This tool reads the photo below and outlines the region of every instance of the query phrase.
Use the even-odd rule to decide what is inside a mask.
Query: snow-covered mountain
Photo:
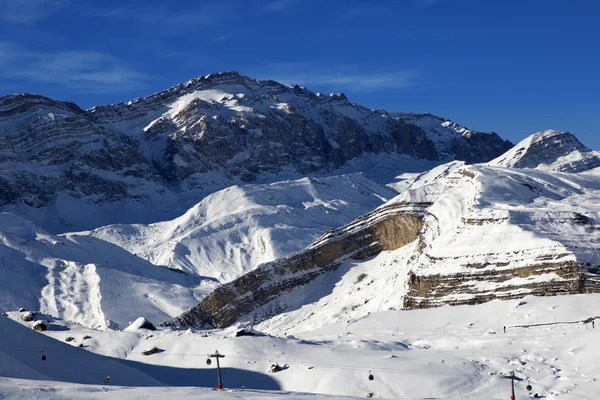
[[[471,304],[497,299],[519,298],[527,294],[543,295],[600,292],[600,250],[596,245],[600,240],[600,173],[596,170],[572,173],[464,164],[454,162],[436,168],[415,179],[411,188],[367,215],[326,235],[300,253],[260,266],[254,271],[217,289],[197,306],[169,323],[179,326],[226,326],[237,321],[277,321],[292,330],[294,325],[306,321],[312,326],[355,319],[391,307],[430,307],[445,304]]]
[[[518,168],[536,168],[542,170],[565,172],[580,172],[600,167],[600,153],[589,149],[580,142],[575,136],[568,132],[561,132],[553,130],[546,130],[530,136],[522,141],[504,154],[489,162],[489,165]]]
[[[181,216],[173,220],[146,225],[109,225],[87,233],[92,236],[115,244],[156,265],[164,265],[196,275],[214,278],[223,283],[231,280],[252,270],[260,264],[300,251],[330,228],[342,226],[357,217],[368,212],[397,195],[395,191],[371,181],[361,173],[322,178],[311,178],[267,184],[232,186],[208,196]]]
[[[440,119],[425,124],[414,115],[392,114],[382,110],[372,110],[350,102],[344,95],[325,95],[292,85],[283,85],[273,81],[257,81],[234,72],[199,77],[159,93],[129,102],[83,110],[73,104],[34,95],[21,94],[0,97],[0,207],[24,215],[48,231],[57,232],[92,229],[111,223],[148,223],[178,217],[207,195],[232,185],[251,182],[268,183],[310,175],[335,174],[368,155],[403,155],[414,160],[448,161],[457,158],[472,162],[487,162],[513,146],[493,134],[479,134],[452,128],[455,135],[439,140],[439,129],[445,129],[450,122]]]
[[[509,387],[501,373],[514,369],[547,398],[591,398],[597,392],[593,358],[599,345],[592,330],[600,294],[551,298],[543,296],[600,292],[600,157],[568,133],[544,130],[497,157],[512,146],[493,133],[479,133],[433,115],[373,111],[349,102],[343,95],[324,96],[301,88],[224,73],[201,77],[144,99],[86,110],[39,96],[19,95],[0,98],[0,245],[0,392],[9,398],[47,399],[48,393],[65,398],[239,398],[334,398],[315,394],[385,398],[487,398]],[[198,367],[215,348],[227,354],[222,363],[226,392],[167,386],[211,386],[216,378],[213,367]],[[151,332],[132,322],[140,317],[164,324]],[[258,328],[257,336],[236,338],[237,327]],[[43,319],[48,323],[44,335],[31,331]],[[279,362],[283,368],[275,374],[267,373],[270,365]],[[171,328],[226,328],[198,332]],[[516,389],[521,398],[528,390],[522,385]],[[150,356],[142,354],[150,347],[157,351]]]
[[[301,250],[328,229],[343,225],[398,195],[395,191],[371,181],[361,173],[326,178],[307,178],[270,184],[233,186],[210,195],[177,219],[148,225],[109,225],[93,231],[58,235],[50,234],[29,221],[12,213],[0,213],[0,274],[5,277],[0,284],[0,312],[26,307],[90,327],[123,326],[141,315],[158,322],[174,317],[194,305],[220,283],[227,282],[253,269],[260,264]]]

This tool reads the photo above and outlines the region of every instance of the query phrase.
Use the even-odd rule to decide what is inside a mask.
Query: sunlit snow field
[[[236,328],[209,332],[186,330],[97,331],[57,320],[50,323],[50,329],[43,333],[34,332],[19,318],[22,313],[14,312],[0,319],[3,334],[0,352],[0,390],[7,399],[80,399],[84,398],[147,399],[201,398],[260,399],[291,397],[295,399],[320,398],[310,394],[364,398],[371,392],[374,398],[403,399],[507,399],[510,395],[510,382],[500,376],[512,371],[525,380],[516,385],[517,398],[527,398],[535,392],[548,399],[596,399],[600,391],[600,374],[595,363],[600,347],[600,328],[581,322],[598,314],[600,295],[592,294],[490,302],[482,305],[453,307],[409,311],[391,310],[371,315],[350,324],[337,323],[318,329],[288,335],[282,330],[256,326],[265,333],[254,336],[235,337]],[[206,365],[206,356],[216,350],[226,356],[222,359],[224,392],[195,388],[191,386],[217,387],[215,364]],[[153,345],[161,351],[146,357],[140,353]],[[275,373],[269,373],[272,363],[279,363],[285,370]],[[105,376],[110,376],[110,385],[103,385]],[[533,387],[530,394],[526,389],[527,383]],[[70,336],[76,339],[68,343],[64,340]],[[550,325],[518,327],[546,323]],[[368,380],[369,370],[375,379]]]

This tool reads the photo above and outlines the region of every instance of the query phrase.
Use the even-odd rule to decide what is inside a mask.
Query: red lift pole
[[[217,388],[218,390],[222,390],[223,389],[221,373],[220,368],[219,358],[224,358],[225,356],[219,353],[217,349],[214,354],[209,355],[210,358],[216,358],[218,374],[218,384]]]

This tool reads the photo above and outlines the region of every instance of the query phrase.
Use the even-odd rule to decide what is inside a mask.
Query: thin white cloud
[[[0,20],[24,24],[32,24],[48,17],[67,4],[69,0],[0,0]]]
[[[230,1],[217,1],[203,2],[201,6],[196,6],[183,10],[172,7],[150,6],[149,5],[141,7],[133,6],[122,6],[118,8],[110,9],[97,7],[89,8],[83,11],[87,15],[106,18],[125,19],[144,24],[152,25],[152,29],[159,33],[166,30],[166,33],[170,33],[173,28],[184,29],[218,26],[225,21],[238,9],[241,3],[237,0]]]
[[[377,73],[373,72],[365,72],[356,66],[348,65],[328,66],[306,63],[285,63],[264,66],[259,68],[251,69],[249,75],[262,79],[269,79],[288,84],[297,84],[309,87],[326,87],[335,91],[370,92],[385,89],[400,89],[418,85],[421,73],[415,69],[394,70]]]
[[[106,54],[90,51],[70,51],[51,53],[39,53],[30,51],[12,43],[0,43],[0,79],[16,80],[21,79],[28,81],[57,85],[78,93],[99,93],[120,92],[134,90],[144,86],[144,82],[148,77],[124,65],[116,58]]]
[[[263,8],[266,11],[281,11],[289,7],[293,4],[294,0],[274,0],[265,5]]]

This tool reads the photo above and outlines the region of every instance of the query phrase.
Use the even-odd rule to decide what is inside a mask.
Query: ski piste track
[[[207,331],[175,330],[140,331],[133,332],[90,329],[56,320],[49,320],[50,329],[42,333],[34,332],[16,311],[1,318],[3,338],[0,348],[0,390],[8,399],[19,398],[16,387],[26,387],[31,399],[45,399],[49,389],[60,399],[94,398],[102,392],[109,392],[112,399],[131,399],[151,395],[153,399],[190,398],[261,399],[277,398],[312,399],[364,398],[371,392],[374,398],[415,400],[420,399],[507,399],[510,395],[510,381],[503,378],[512,371],[525,381],[516,384],[517,399],[530,398],[535,392],[542,398],[563,400],[596,398],[600,376],[594,367],[593,359],[597,353],[600,331],[591,327],[593,311],[600,303],[600,296],[595,294],[492,302],[477,306],[442,307],[437,309],[381,312],[351,324],[338,324],[292,336],[267,332],[251,337],[235,337],[235,329]],[[216,350],[225,355],[221,363],[225,390],[217,393],[215,363],[207,367],[205,358]],[[149,357],[141,355],[142,350],[153,345],[162,351]],[[280,372],[270,373],[269,366],[275,363],[289,366]],[[101,385],[106,376],[111,376],[110,385]],[[65,343],[66,336],[76,338],[73,342]],[[533,387],[531,393],[524,388],[528,384]]]

